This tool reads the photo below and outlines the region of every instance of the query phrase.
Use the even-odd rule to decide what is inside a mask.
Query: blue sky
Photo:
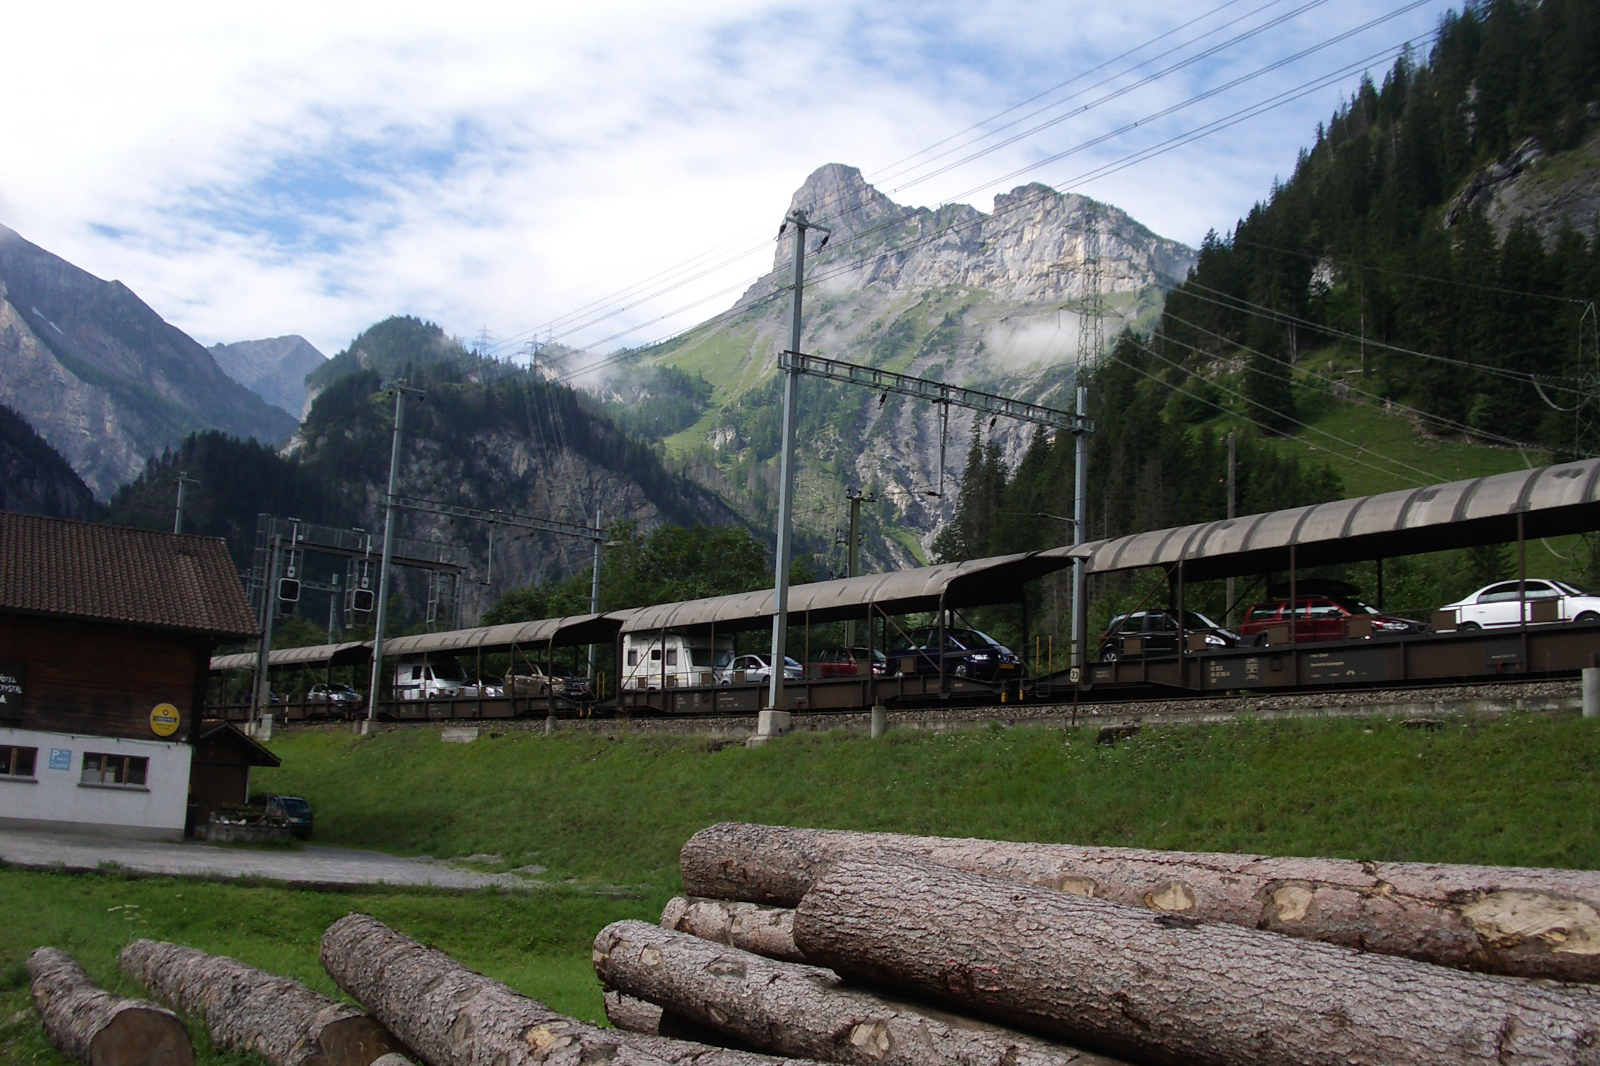
[[[122,280],[166,318],[205,344],[300,333],[330,356],[368,325],[395,313],[417,315],[470,342],[484,332],[502,355],[537,337],[605,351],[647,343],[721,311],[774,261],[772,241],[795,188],[827,162],[855,165],[894,201],[914,207],[961,201],[988,212],[995,195],[1034,181],[1116,204],[1161,235],[1197,245],[1209,228],[1225,231],[1292,168],[1296,153],[1357,84],[1363,63],[1380,82],[1396,45],[1416,40],[1419,57],[1447,4],[1433,0],[1130,0],[1092,5],[1011,0],[845,0],[548,4],[371,2],[117,5],[66,0],[8,14],[8,59],[0,68],[10,147],[0,159],[0,223],[100,277]],[[1136,163],[1138,153],[1267,103],[1278,105]]]

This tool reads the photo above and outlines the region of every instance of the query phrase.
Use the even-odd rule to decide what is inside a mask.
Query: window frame
[[[80,787],[149,791],[149,757],[113,752],[96,752],[84,751],[82,755],[79,783]],[[90,780],[91,760],[95,760],[94,769],[97,779]],[[113,771],[117,775],[115,779],[107,780],[108,771]]]
[[[18,744],[2,744],[0,748],[0,780],[27,781],[37,781],[38,747]],[[20,757],[24,752],[27,757],[27,772],[19,772]]]

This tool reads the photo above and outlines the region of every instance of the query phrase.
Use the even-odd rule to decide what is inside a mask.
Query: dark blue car
[[[943,630],[943,643],[941,648],[939,626],[911,629],[887,654],[890,671],[896,674],[939,674],[941,661],[946,676],[986,681],[996,681],[1023,677],[1022,660],[1008,648],[981,631],[967,628],[947,628]]]

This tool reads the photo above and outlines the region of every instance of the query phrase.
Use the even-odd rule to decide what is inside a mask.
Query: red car
[[[869,671],[864,669],[870,664],[870,675],[881,676],[887,672],[887,658],[883,651],[862,646],[823,647],[811,660],[809,672],[818,677],[828,677],[861,676]]]
[[[1255,604],[1249,608],[1240,627],[1241,642],[1260,646],[1274,642],[1272,631],[1277,626],[1289,633],[1278,642],[1301,643],[1365,638],[1371,636],[1429,632],[1431,628],[1427,623],[1385,614],[1357,599],[1322,595],[1307,595],[1290,601],[1287,597]]]

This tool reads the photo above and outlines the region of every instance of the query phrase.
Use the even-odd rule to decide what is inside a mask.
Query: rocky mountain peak
[[[814,171],[795,193],[790,204],[789,213],[801,208],[806,211],[809,221],[828,226],[836,238],[851,237],[875,228],[885,221],[906,214],[907,209],[899,206],[867,182],[858,168],[830,162]],[[780,248],[779,259],[787,259],[788,251]]]
[[[326,363],[326,357],[301,336],[291,336],[214,345],[209,350],[220,367],[232,378],[268,402],[299,420],[308,406],[307,376]]]

